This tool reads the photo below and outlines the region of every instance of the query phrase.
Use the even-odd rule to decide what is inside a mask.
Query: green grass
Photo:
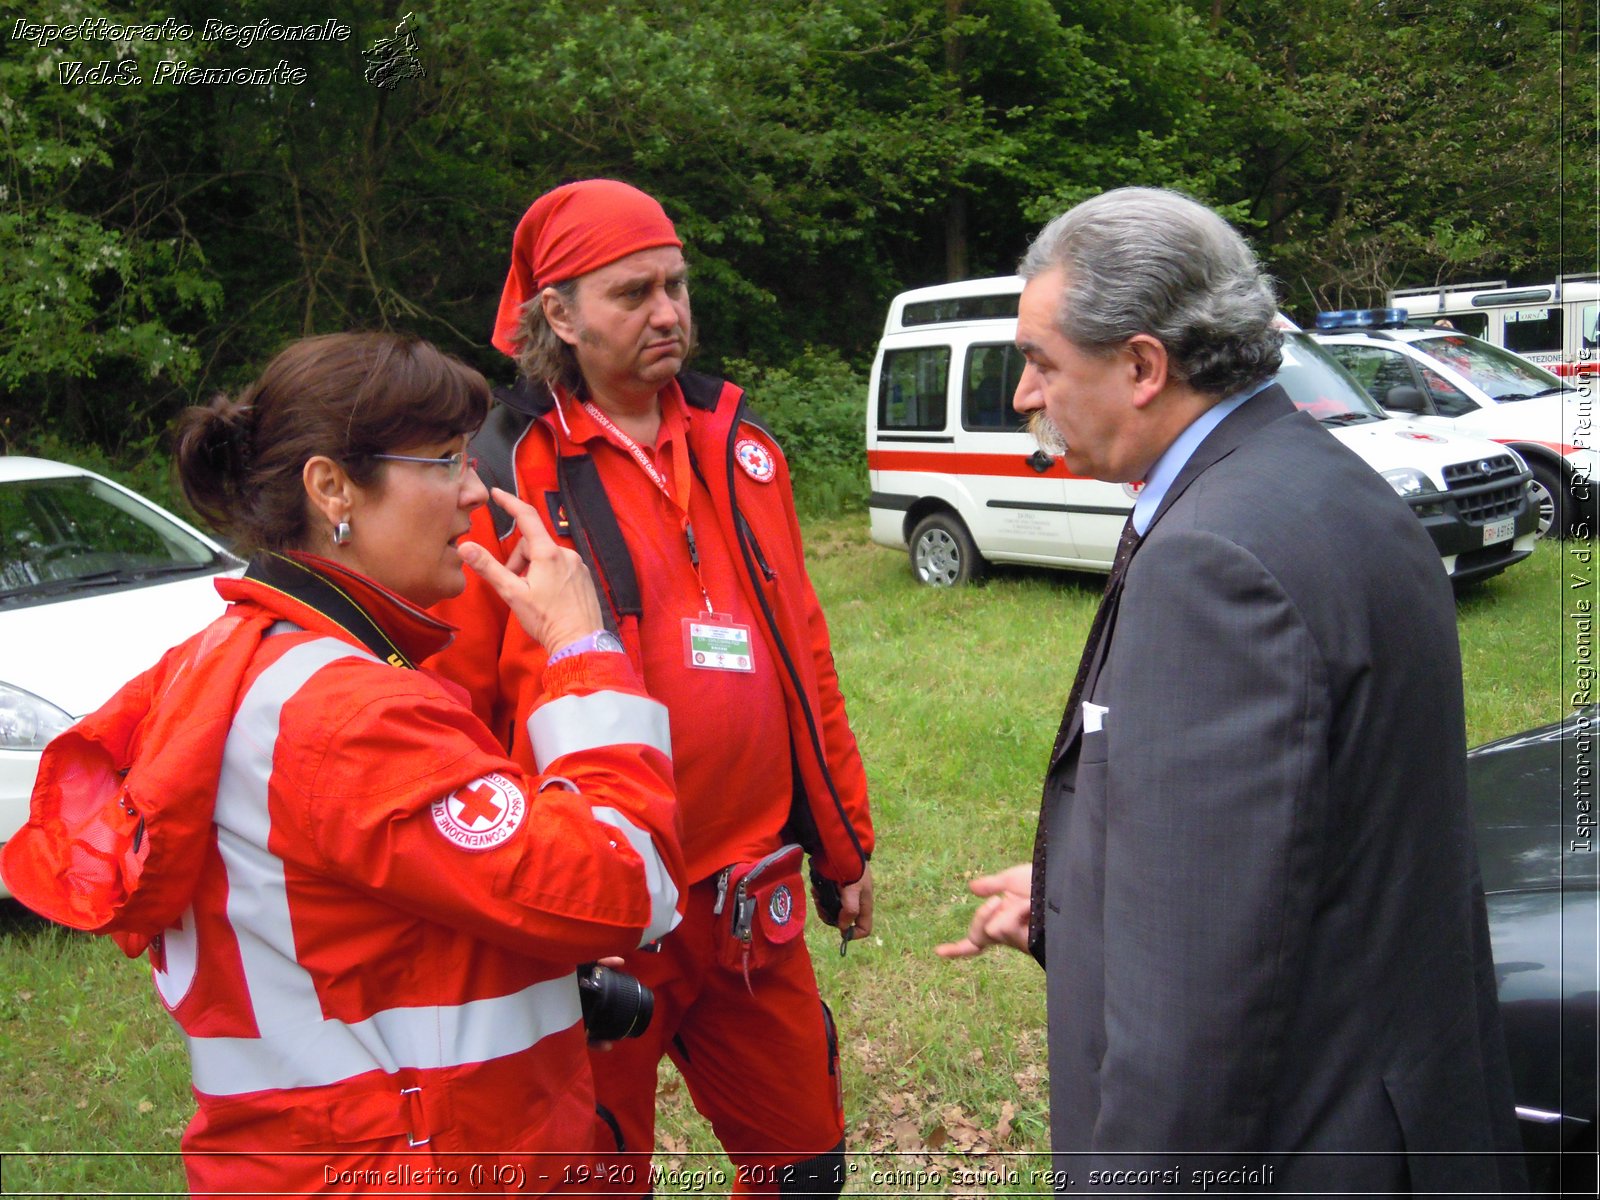
[[[873,1182],[872,1171],[936,1169],[941,1180],[919,1194],[1038,1191],[1027,1176],[1048,1144],[1042,974],[1020,954],[995,954],[963,964],[937,960],[931,947],[963,930],[971,906],[964,882],[975,874],[1022,860],[1029,852],[1043,766],[1103,577],[1003,568],[978,587],[934,592],[913,583],[903,554],[870,546],[860,516],[807,524],[812,572],[831,622],[836,658],[871,781],[878,837],[876,933],[841,960],[836,935],[813,929],[811,945],[822,986],[841,1028],[855,1193],[918,1194],[916,1185]],[[13,911],[0,926],[0,1143],[6,1192],[181,1192],[183,1173],[172,1153],[192,1107],[180,1038],[155,999],[144,965],[127,962],[110,942],[68,935]],[[1594,592],[1590,543],[1542,545],[1531,560],[1463,593],[1458,606],[1470,740],[1473,744],[1560,717],[1583,682],[1575,603]],[[709,1167],[714,1143],[669,1067],[663,1069],[662,1161]],[[951,1171],[959,1165],[1018,1171],[1018,1184],[951,1188]],[[978,1149],[1022,1157],[971,1156]]]

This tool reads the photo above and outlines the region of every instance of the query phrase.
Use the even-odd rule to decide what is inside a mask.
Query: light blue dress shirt
[[[1149,473],[1132,511],[1133,526],[1141,537],[1146,533],[1167,492],[1194,452],[1211,432],[1229,415],[1249,399],[1273,383],[1274,378],[1268,378],[1257,385],[1228,397],[1208,409],[1184,429],[1156,461]]]

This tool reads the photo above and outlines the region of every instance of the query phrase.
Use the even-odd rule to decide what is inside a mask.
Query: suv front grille
[[[1515,515],[1524,505],[1525,485],[1522,472],[1510,454],[1500,454],[1477,460],[1447,465],[1443,471],[1446,487],[1463,520],[1469,524],[1481,525]]]

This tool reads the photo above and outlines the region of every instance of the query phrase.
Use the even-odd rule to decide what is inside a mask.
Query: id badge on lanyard
[[[706,603],[705,612],[682,619],[685,665],[690,668],[717,671],[754,672],[751,627],[733,621],[732,615],[713,612],[700,569],[699,555],[692,525],[689,520],[689,499],[692,483],[685,450],[675,455],[678,471],[678,486],[676,495],[644,450],[591,403],[582,405],[590,417],[628,453],[646,476],[679,511],[690,560]],[[680,444],[686,446],[686,434]]]
[[[686,665],[692,668],[725,671],[750,672],[754,670],[750,627],[733,622],[730,615],[709,613],[683,619],[683,636]]]

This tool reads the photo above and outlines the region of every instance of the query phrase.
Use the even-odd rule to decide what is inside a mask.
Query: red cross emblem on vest
[[[735,448],[735,457],[741,467],[750,478],[761,483],[771,483],[775,475],[775,464],[772,453],[759,442],[751,438],[745,438],[738,441]]]

